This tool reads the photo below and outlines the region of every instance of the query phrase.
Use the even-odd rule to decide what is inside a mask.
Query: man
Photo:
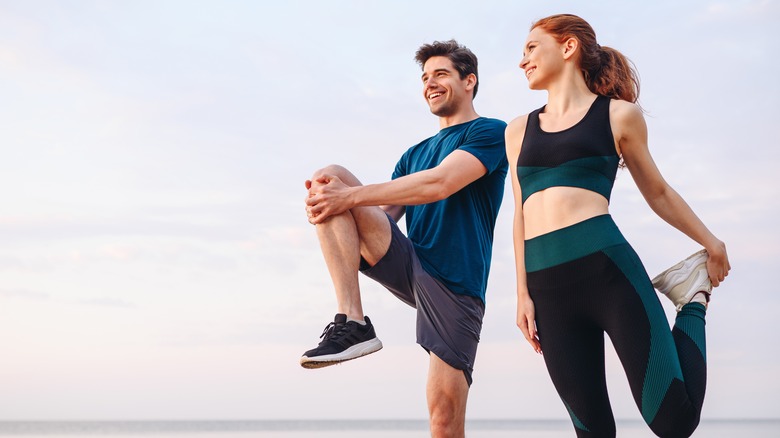
[[[305,202],[309,222],[315,225],[325,260],[335,287],[338,305],[336,317],[325,329],[319,346],[304,353],[300,364],[307,368],[323,367],[369,354],[383,348],[369,319],[363,314],[358,281],[359,271],[383,285],[401,300],[417,309],[417,341],[430,355],[427,391],[432,436],[463,436],[466,402],[484,311],[485,292],[491,257],[494,225],[502,198],[507,166],[504,144],[505,122],[481,117],[475,111],[472,102],[478,87],[477,58],[470,50],[452,40],[420,46],[415,58],[422,68],[423,95],[432,113],[439,117],[440,133],[410,148],[400,159],[389,182],[365,186],[345,168],[333,165],[317,171],[305,185],[309,192]],[[395,223],[406,213],[408,237],[403,235]]]

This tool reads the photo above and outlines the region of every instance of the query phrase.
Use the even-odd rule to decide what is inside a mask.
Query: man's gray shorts
[[[480,298],[453,293],[442,283],[426,272],[422,267],[411,242],[400,230],[392,219],[390,219],[392,238],[388,252],[371,268],[363,259],[360,269],[363,273],[381,284],[404,302],[417,309],[417,341],[426,351],[434,353],[450,366],[463,371],[469,386],[472,382],[472,372],[484,314],[484,304]]]

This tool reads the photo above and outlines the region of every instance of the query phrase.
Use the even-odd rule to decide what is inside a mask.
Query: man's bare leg
[[[338,305],[338,312],[346,314],[351,319],[362,320],[363,316],[358,277],[361,254],[371,266],[376,263],[387,252],[391,238],[390,226],[386,214],[378,207],[356,207],[341,214],[331,217],[326,221],[316,225],[320,246],[335,289]],[[350,186],[361,185],[360,181],[346,169],[340,166],[329,166],[315,173],[312,180],[314,185],[319,184],[315,181],[321,174],[339,176],[340,180]]]
[[[356,224],[351,212],[349,211],[332,217],[326,222],[316,225],[317,234],[323,255],[334,286],[337,300],[337,313],[346,314],[348,318],[359,321],[364,319],[359,287],[358,274],[360,259],[360,243]]]
[[[337,314],[345,314],[349,320],[363,322],[364,320],[358,277],[361,255],[371,266],[382,258],[389,248],[391,237],[390,224],[384,211],[378,207],[357,207],[337,215],[332,216],[323,222],[316,225],[317,233],[323,256],[334,286],[337,300]],[[301,363],[304,367],[315,368],[336,363],[343,359],[332,354],[323,354],[323,350],[331,350],[330,346],[321,344],[318,348],[304,353]],[[360,181],[345,168],[338,166],[330,166],[315,173],[312,179],[312,186],[315,190],[320,183],[316,180],[322,175],[335,175],[345,184],[352,186],[361,185]],[[381,342],[374,338],[375,344],[368,347],[372,352],[381,347]],[[329,335],[336,341],[339,334],[334,327],[334,332]]]
[[[430,362],[427,386],[427,396],[430,418],[430,426],[432,438],[460,438],[465,436],[465,418],[466,406],[469,388],[466,378],[462,370],[455,369],[433,353],[430,353]]]

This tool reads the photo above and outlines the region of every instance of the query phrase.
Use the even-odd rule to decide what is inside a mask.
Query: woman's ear
[[[579,48],[579,42],[575,37],[570,37],[564,42],[562,46],[563,50],[563,55],[564,59],[570,59]]]

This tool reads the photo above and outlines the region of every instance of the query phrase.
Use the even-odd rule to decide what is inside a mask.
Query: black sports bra
[[[545,110],[545,106],[529,114],[525,134],[517,164],[517,172],[522,194],[523,203],[533,194],[551,187],[564,186],[583,188],[601,194],[609,201],[620,159],[616,151],[609,118],[610,97],[602,96],[597,97],[582,120],[570,128],[557,132],[546,132],[541,129],[539,122],[539,113]]]

